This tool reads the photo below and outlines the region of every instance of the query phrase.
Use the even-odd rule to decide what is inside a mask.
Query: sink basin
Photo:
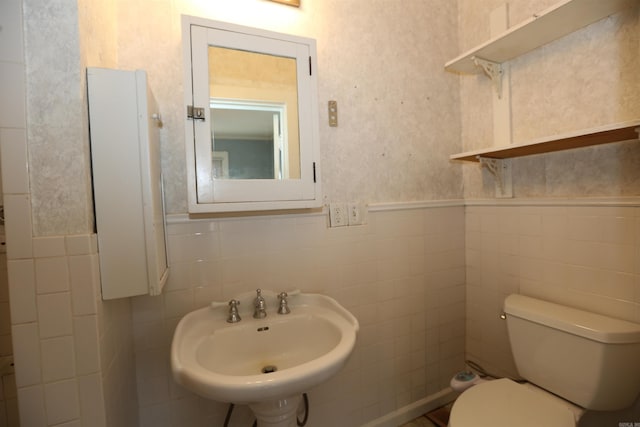
[[[275,292],[263,291],[262,295],[267,302],[267,317],[262,319],[252,318],[254,293],[247,293],[235,298],[241,302],[239,307],[242,320],[237,323],[227,323],[229,309],[226,303],[215,303],[211,306],[191,312],[180,321],[174,334],[171,351],[171,366],[175,380],[189,390],[204,397],[219,401],[248,404],[278,400],[301,394],[331,377],[343,367],[354,347],[359,326],[357,319],[333,299],[324,295],[299,293],[288,297],[291,314],[277,315],[277,298]]]

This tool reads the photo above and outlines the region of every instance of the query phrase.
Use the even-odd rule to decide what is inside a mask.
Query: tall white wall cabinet
[[[88,68],[87,72],[93,185],[102,292],[103,300],[147,294],[156,295],[160,294],[168,276],[168,268],[162,181],[159,147],[159,128],[161,124],[155,100],[147,85],[147,77],[144,71],[128,71],[94,68]]]

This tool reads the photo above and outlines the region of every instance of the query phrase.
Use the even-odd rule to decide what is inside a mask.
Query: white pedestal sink
[[[241,322],[227,323],[229,309],[226,304],[215,303],[208,307],[188,313],[179,323],[174,334],[171,351],[171,365],[174,379],[188,390],[212,400],[249,405],[256,416],[259,427],[296,427],[296,411],[303,393],[332,377],[344,366],[355,345],[359,324],[355,317],[332,298],[317,294],[292,293],[288,298],[291,314],[277,314],[278,301],[275,292],[263,291],[262,296],[267,300],[267,318],[259,319],[252,318],[254,293],[248,293],[238,296]]]

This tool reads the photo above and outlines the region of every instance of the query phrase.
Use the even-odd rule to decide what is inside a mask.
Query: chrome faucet
[[[266,305],[264,297],[262,297],[261,293],[261,289],[257,289],[256,291],[257,295],[254,301],[254,312],[253,317],[257,319],[265,318],[267,316],[266,309]]]
[[[235,323],[240,322],[241,318],[238,312],[238,306],[240,303],[240,301],[233,299],[228,303],[229,307],[229,314],[227,320],[228,323]]]
[[[281,292],[278,296],[279,303],[279,307],[277,311],[278,314],[289,314],[291,311],[288,306],[288,304],[287,300],[288,294],[285,292]]]

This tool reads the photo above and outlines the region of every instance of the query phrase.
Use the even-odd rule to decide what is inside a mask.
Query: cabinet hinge
[[[193,105],[188,105],[187,108],[187,118],[189,119],[196,120],[200,120],[204,121],[205,119],[205,113],[204,108],[196,107],[191,106]]]

